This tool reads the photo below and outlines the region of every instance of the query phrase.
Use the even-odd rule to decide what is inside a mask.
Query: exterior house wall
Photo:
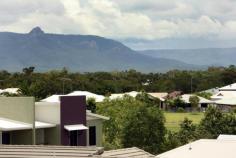
[[[0,97],[0,117],[1,117],[5,118],[22,122],[32,124],[34,123],[34,98],[32,97]]]
[[[103,120],[99,119],[95,120],[88,120],[87,123],[87,127],[95,126],[96,128],[96,146],[101,147],[102,147],[102,132],[103,124]],[[89,130],[87,130],[87,145],[89,145]]]
[[[44,129],[44,137],[45,135],[44,140],[44,144],[47,145],[61,145],[61,139],[60,135],[61,127],[60,125],[55,126],[57,127]]]
[[[70,132],[69,132],[66,130],[64,128],[65,125],[69,125],[82,124],[86,126],[86,97],[84,96],[63,96],[60,98],[61,102],[61,106],[60,110],[61,114],[61,124],[60,122],[61,128],[61,144],[64,145],[70,145]],[[78,142],[77,142],[79,146],[86,146],[86,131],[84,130],[80,131],[79,130],[78,138]]]
[[[10,143],[13,144],[34,144],[35,142],[34,136],[35,134],[35,130],[34,126],[35,120],[35,106],[34,97],[0,97],[0,117],[25,123],[27,123],[33,125],[33,129],[20,131],[14,131],[10,132]],[[0,145],[2,142],[1,140]]]
[[[54,103],[40,102],[36,102],[35,105],[35,116],[37,121],[48,122],[48,123],[57,124],[57,125],[60,124],[60,103]]]

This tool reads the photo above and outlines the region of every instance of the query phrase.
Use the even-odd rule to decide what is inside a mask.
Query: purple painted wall
[[[64,129],[64,125],[69,125],[82,124],[86,126],[86,97],[84,96],[63,96],[60,98],[61,102],[61,106],[60,110],[61,114],[61,144],[64,145],[70,145],[70,142],[69,131],[68,131]],[[83,130],[78,132],[78,145],[81,146],[86,146],[86,130]]]

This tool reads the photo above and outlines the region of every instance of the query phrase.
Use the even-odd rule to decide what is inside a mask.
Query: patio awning
[[[34,128],[32,124],[22,122],[9,119],[5,118],[0,118],[0,131],[9,131],[22,130],[26,130]],[[56,127],[56,125],[54,124],[47,123],[45,122],[35,121],[35,128],[38,129],[43,128],[47,128]]]
[[[76,125],[65,125],[64,128],[69,131],[83,130],[87,130],[89,128],[87,127],[82,124],[78,124]]]
[[[56,127],[56,125],[54,124],[44,122],[36,121],[35,122],[35,128],[38,129],[45,128],[49,128]]]
[[[27,123],[17,121],[4,118],[0,118],[0,131],[7,131],[20,130],[31,129],[32,127],[32,125]]]

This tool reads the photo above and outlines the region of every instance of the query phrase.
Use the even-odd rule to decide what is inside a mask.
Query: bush
[[[181,113],[182,113],[186,112],[184,108],[180,107],[179,106],[176,112]]]

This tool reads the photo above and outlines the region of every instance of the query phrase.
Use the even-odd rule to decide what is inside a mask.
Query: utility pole
[[[62,89],[64,95],[65,93],[65,82],[68,81],[73,81],[69,78],[65,78],[63,77],[58,79],[62,81]]]
[[[191,95],[193,90],[192,83],[193,77],[191,75]]]

